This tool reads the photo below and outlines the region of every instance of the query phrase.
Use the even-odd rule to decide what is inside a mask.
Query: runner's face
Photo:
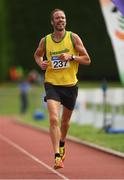
[[[58,11],[54,13],[53,16],[52,24],[54,29],[57,31],[63,31],[65,29],[66,25],[66,18],[64,12],[60,11]]]

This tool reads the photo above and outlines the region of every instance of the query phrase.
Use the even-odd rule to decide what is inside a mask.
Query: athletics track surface
[[[95,149],[87,146],[72,142],[68,140],[66,144],[66,151],[67,149],[65,164],[64,168],[56,171],[52,168],[54,159],[53,158],[53,154],[52,147],[50,139],[49,134],[38,130],[34,128],[29,128],[26,126],[22,126],[15,122],[14,118],[2,117],[0,119],[0,179],[60,179],[86,179],[113,179],[117,180],[120,179],[124,179],[124,159]]]

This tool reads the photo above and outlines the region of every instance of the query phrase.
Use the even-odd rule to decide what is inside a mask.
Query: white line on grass
[[[6,142],[7,143],[20,151],[31,158],[32,159],[38,163],[42,165],[49,170],[56,174],[63,179],[69,180],[69,179],[60,173],[49,166],[42,161],[37,158],[33,155],[28,152],[24,149],[9,139],[1,134],[0,135],[0,139]]]

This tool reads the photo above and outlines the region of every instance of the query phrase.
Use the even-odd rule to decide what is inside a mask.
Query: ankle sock
[[[60,157],[60,154],[59,153],[55,153],[55,158],[58,157]]]
[[[65,142],[60,140],[60,147],[63,147],[65,144]]]

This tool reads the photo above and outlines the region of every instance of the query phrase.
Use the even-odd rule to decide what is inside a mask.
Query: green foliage
[[[8,16],[9,16],[7,8],[7,1],[5,0],[0,0],[0,68],[1,70],[0,81],[6,80],[8,78],[8,74],[10,65],[12,62],[12,41],[11,43],[10,38],[11,40],[9,32]]]
[[[102,15],[100,8],[99,1],[95,0],[91,1],[92,0],[78,0],[78,2],[69,0],[68,1],[64,0],[63,1],[57,0],[52,1],[46,0],[47,1],[35,0],[26,1],[24,0],[7,0],[7,5],[9,16],[9,20],[8,25],[13,45],[13,54],[14,56],[13,61],[13,65],[20,65],[27,70],[36,69],[40,70],[34,61],[34,57],[33,56],[34,52],[38,45],[40,38],[51,32],[52,30],[50,22],[50,12],[55,8],[60,8],[64,10],[67,16],[67,29],[76,32],[80,36],[84,43],[91,57],[92,63],[90,66],[80,66],[78,76],[80,80],[88,79],[93,80],[102,80],[104,77],[108,80],[119,80],[115,59],[112,49],[111,43],[107,33]]]

